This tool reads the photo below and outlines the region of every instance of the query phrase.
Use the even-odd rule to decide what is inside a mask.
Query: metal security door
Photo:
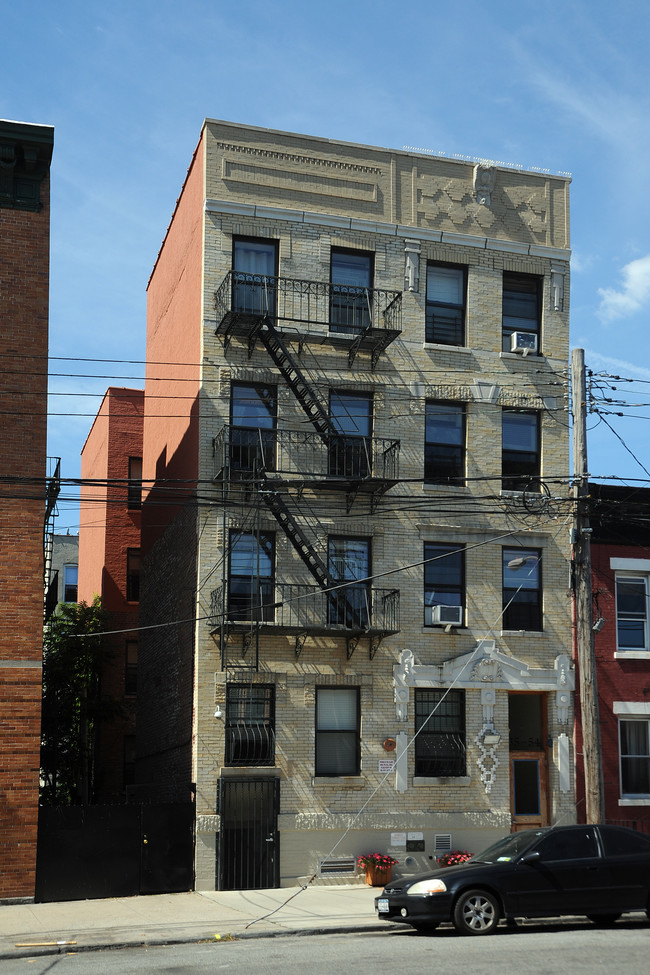
[[[194,889],[194,845],[195,803],[178,803],[163,805],[141,806],[141,831],[140,894],[150,894],[190,891]]]
[[[221,817],[217,869],[217,889],[230,890],[275,888],[279,886],[279,839],[277,825],[279,802],[279,778],[260,779],[223,778],[218,781],[218,811]]]

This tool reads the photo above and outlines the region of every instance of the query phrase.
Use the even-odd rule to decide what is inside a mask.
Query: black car
[[[451,921],[460,934],[485,935],[494,932],[500,919],[548,917],[585,915],[601,927],[613,923],[626,911],[645,911],[650,919],[650,836],[627,828],[603,825],[577,825],[524,831],[508,835],[465,863],[391,881],[374,902],[379,918],[409,924],[423,932],[434,930],[440,922]]]

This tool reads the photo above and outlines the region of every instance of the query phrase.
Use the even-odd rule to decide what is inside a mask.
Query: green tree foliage
[[[103,638],[90,635],[100,633],[106,627],[100,600],[97,595],[90,605],[84,602],[78,604],[62,603],[47,622],[44,635],[41,752],[41,803],[45,805],[69,805],[93,802],[94,760],[95,744],[99,720],[115,714],[115,703],[102,697],[101,688],[102,668],[108,657]]]

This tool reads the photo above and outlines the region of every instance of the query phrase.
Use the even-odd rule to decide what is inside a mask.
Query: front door
[[[279,887],[279,837],[277,825],[279,802],[279,778],[223,778],[218,781],[218,801],[217,810],[222,821],[219,834],[216,885],[218,890],[266,889]]]
[[[548,776],[546,746],[545,695],[535,693],[510,693],[509,700],[511,816],[512,831],[548,825],[548,800],[547,796]]]

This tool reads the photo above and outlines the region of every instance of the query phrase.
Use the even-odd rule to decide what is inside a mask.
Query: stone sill
[[[424,341],[422,348],[425,350],[456,353],[460,353],[464,355],[470,355],[474,354],[476,350],[465,346],[450,345],[438,343],[433,343]]]
[[[312,776],[312,787],[322,786],[327,787],[334,787],[338,789],[363,789],[367,787],[367,782],[365,776]]]
[[[532,630],[501,630],[499,634],[503,637],[526,637],[545,638],[546,634],[542,631]]]
[[[414,787],[421,786],[456,786],[471,785],[471,776],[445,777],[413,777],[412,783]]]

